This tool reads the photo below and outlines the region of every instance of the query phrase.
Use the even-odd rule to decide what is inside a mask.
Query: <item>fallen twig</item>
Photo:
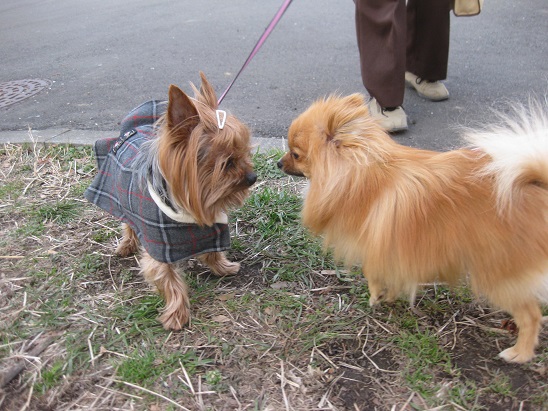
[[[26,363],[24,359],[17,359],[13,365],[8,367],[0,373],[0,388],[4,388],[8,384],[25,369]],[[29,351],[26,355],[30,357],[38,357],[43,351],[47,349],[52,342],[59,336],[58,332],[42,336],[42,340],[37,343],[36,344],[33,349]]]
[[[155,396],[162,399],[183,410],[190,411],[189,409],[166,397],[158,393],[145,388],[138,385],[134,384],[124,381],[113,379],[111,380],[118,383],[121,383],[128,386],[142,391]]]

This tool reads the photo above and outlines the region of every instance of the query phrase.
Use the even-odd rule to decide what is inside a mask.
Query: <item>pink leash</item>
[[[275,15],[263,34],[259,39],[255,46],[242,67],[229,85],[223,93],[218,100],[218,106],[220,104],[236,80],[259,50],[273,30],[287,9],[290,4],[291,4],[292,0],[284,0],[283,4]]]

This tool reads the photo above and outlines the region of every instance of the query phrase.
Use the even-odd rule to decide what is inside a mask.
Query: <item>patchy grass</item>
[[[166,332],[156,320],[164,304],[139,275],[136,258],[119,258],[113,254],[120,233],[118,223],[81,197],[95,172],[90,147],[11,145],[0,148],[0,385],[0,409],[57,410],[178,410],[502,410],[543,410],[548,402],[548,361],[547,332],[544,328],[536,358],[529,365],[509,365],[495,358],[497,353],[516,339],[500,326],[508,316],[484,305],[472,296],[466,286],[451,290],[440,286],[424,289],[412,310],[402,301],[370,310],[368,288],[359,271],[340,268],[299,223],[303,181],[282,175],[275,166],[281,152],[256,153],[254,159],[259,181],[245,205],[231,214],[232,258],[242,262],[242,271],[233,278],[216,278],[195,259],[180,264],[191,290],[192,322],[183,332]],[[11,370],[14,379],[5,381]]]

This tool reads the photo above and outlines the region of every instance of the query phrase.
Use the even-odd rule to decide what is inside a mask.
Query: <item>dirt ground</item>
[[[495,355],[512,344],[516,335],[508,316],[470,295],[466,287],[451,290],[434,284],[425,288],[413,309],[404,300],[372,310],[368,305],[367,286],[359,272],[343,269],[319,252],[309,259],[307,251],[319,246],[310,238],[299,239],[299,257],[287,257],[288,247],[296,248],[292,238],[300,232],[298,217],[288,211],[276,234],[264,235],[259,231],[266,208],[256,197],[232,220],[233,248],[229,257],[242,263],[242,272],[231,278],[217,278],[193,259],[180,266],[191,290],[192,320],[188,327],[179,332],[166,332],[157,321],[163,302],[140,276],[136,257],[120,258],[113,254],[120,228],[108,215],[82,200],[81,195],[94,173],[90,152],[66,148],[6,147],[0,150],[2,185],[0,192],[0,410],[346,410],[548,410],[548,326],[544,325],[536,358],[526,365],[506,364]],[[295,187],[281,180],[263,181],[255,190],[258,197],[268,188],[270,193],[294,193]]]

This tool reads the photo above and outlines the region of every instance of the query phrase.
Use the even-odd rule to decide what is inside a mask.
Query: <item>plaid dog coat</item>
[[[98,174],[83,195],[91,202],[128,225],[135,231],[143,247],[155,260],[166,263],[171,263],[203,253],[224,251],[230,247],[230,238],[228,224],[216,223],[212,226],[201,227],[196,224],[179,222],[171,218],[158,207],[146,184],[142,181],[144,175],[138,162],[141,145],[157,136],[153,125],[163,113],[167,106],[165,101],[149,101],[131,111],[122,121],[120,137],[95,141],[94,150],[98,165]]]

